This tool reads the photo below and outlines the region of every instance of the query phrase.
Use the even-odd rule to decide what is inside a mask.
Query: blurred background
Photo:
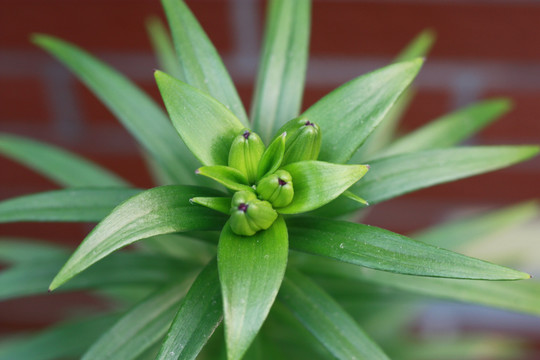
[[[468,142],[472,144],[540,144],[540,2],[533,0],[403,0],[399,1],[339,0],[313,0],[310,58],[304,108],[344,82],[389,63],[410,40],[424,29],[433,29],[437,38],[435,45],[415,83],[417,92],[411,107],[405,115],[402,126],[403,132],[412,130],[446,113],[484,98],[506,96],[514,100],[514,110]],[[158,0],[0,0],[0,131],[29,137],[59,145],[91,159],[118,173],[140,188],[152,187],[152,183],[135,142],[100,102],[60,64],[30,43],[30,34],[40,32],[55,35],[81,46],[127,75],[160,101],[152,73],[157,66],[145,28],[145,22],[152,16],[164,17]],[[540,157],[508,169],[416,192],[379,205],[369,215],[365,222],[401,233],[415,231],[461,212],[492,208],[538,197],[540,193]],[[187,2],[218,49],[231,73],[246,106],[250,103],[258,61],[266,2],[253,0],[188,0]],[[87,224],[10,224],[0,226],[0,235],[38,238],[75,246],[92,227]],[[9,160],[0,157],[0,200],[20,195],[57,188],[54,184]],[[55,317],[54,310],[44,313],[35,309],[35,299],[2,303],[0,314],[0,331],[39,327]],[[40,307],[76,300],[98,306],[85,296],[74,294],[39,298]],[[539,332],[538,320],[522,319],[521,324],[531,322],[529,330]],[[33,314],[25,325],[18,314],[22,311]]]

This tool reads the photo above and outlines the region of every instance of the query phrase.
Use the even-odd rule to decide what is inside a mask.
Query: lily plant
[[[307,64],[311,6],[308,0],[270,0],[262,54],[250,116],[246,112],[231,79],[216,50],[186,5],[181,0],[163,0],[175,50],[163,25],[155,20],[148,24],[163,70],[154,73],[168,115],[148,96],[122,75],[77,47],[49,35],[35,35],[32,40],[63,63],[102,100],[140,144],[160,186],[146,190],[136,189],[120,177],[78,156],[52,146],[7,134],[0,136],[0,152],[31,167],[67,188],[1,201],[0,222],[31,221],[99,222],[66,262],[64,252],[29,244],[3,243],[16,265],[3,272],[4,277],[16,268],[41,273],[45,282],[65,262],[50,284],[49,290],[97,289],[104,296],[134,304],[129,310],[101,320],[98,334],[88,337],[83,359],[135,359],[146,355],[160,359],[195,359],[199,354],[214,359],[224,355],[230,360],[254,357],[254,347],[263,347],[266,358],[314,358],[387,359],[387,355],[328,291],[317,282],[323,277],[388,286],[436,296],[539,314],[530,297],[521,302],[500,298],[504,283],[472,280],[528,280],[529,274],[470,257],[370,225],[347,221],[352,213],[360,217],[364,208],[412,191],[505,167],[536,155],[538,146],[456,146],[508,110],[510,104],[504,99],[488,100],[454,112],[394,141],[392,136],[396,122],[412,96],[411,85],[434,38],[429,32],[421,34],[392,64],[349,81],[301,113],[301,103]],[[299,353],[280,339],[265,337],[264,328],[274,326],[282,329],[299,348],[308,336],[312,344]],[[15,285],[13,278],[3,298],[38,293],[39,285]],[[112,289],[123,286],[135,287],[141,296],[122,294]],[[134,252],[114,252],[137,241]],[[219,332],[201,352],[223,320],[225,333]],[[89,325],[69,328],[83,336]],[[39,261],[28,261],[28,254],[37,254]],[[298,329],[298,321],[307,331]]]

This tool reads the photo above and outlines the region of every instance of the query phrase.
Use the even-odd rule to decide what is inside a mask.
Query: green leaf
[[[35,35],[32,41],[53,55],[76,74],[97,96],[111,111],[152,156],[175,182],[191,184],[195,183],[193,171],[197,166],[197,162],[186,147],[178,138],[168,118],[153,100],[122,75],[82,50],[68,43],[56,38],[44,35]]]
[[[212,261],[198,276],[186,296],[167,334],[158,356],[155,358],[160,360],[195,359],[214,331],[221,322],[223,317],[223,312],[220,286],[216,261]]]
[[[66,250],[62,247],[51,243],[38,240],[25,239],[21,238],[0,238],[0,263],[18,264],[21,263],[30,263],[52,257],[65,255]]]
[[[367,336],[350,315],[345,312],[335,300],[309,279],[298,272],[289,269],[285,278],[279,294],[279,301],[285,304],[303,324],[336,358],[345,360],[354,359],[389,359],[382,350]]]
[[[98,187],[102,186],[106,187],[123,186],[128,185],[125,181],[116,175],[81,157],[58,147],[17,136],[5,134],[0,134],[0,154],[1,154],[32,169],[60,185],[68,187]]]
[[[271,307],[282,281],[287,263],[288,251],[287,228],[281,215],[268,230],[261,231],[250,237],[235,235],[227,223],[222,231],[218,247],[218,266],[223,298],[228,360],[240,360],[259,330]]]
[[[412,60],[419,57],[425,57],[429,52],[435,40],[435,34],[431,29],[426,29],[418,35],[408,44],[406,48],[401,51],[394,61],[395,63],[400,62]]]
[[[146,23],[146,28],[152,44],[153,49],[158,61],[160,68],[167,73],[180,80],[185,81],[183,74],[183,70],[178,60],[167,28],[158,17],[151,17]]]
[[[72,321],[52,327],[23,339],[14,344],[6,346],[3,344],[0,345],[0,360],[12,360],[16,359],[33,360],[50,360],[74,358],[79,358],[90,345],[109,327],[118,319],[118,315],[107,315],[80,320]]]
[[[406,135],[394,142],[384,150],[371,159],[381,158],[403,153],[409,153],[424,150],[450,147],[466,139],[480,130],[510,110],[511,106],[511,102],[506,99],[495,99],[477,103],[444,116],[431,122],[417,130]]]
[[[138,244],[139,246],[152,253],[156,253],[191,263],[204,264],[208,263],[216,254],[216,247],[199,239],[196,234],[188,233],[176,234],[160,235],[148,238]]]
[[[301,265],[302,270],[314,274],[328,276],[332,278],[338,278],[355,279],[370,284],[383,286],[387,288],[396,289],[416,294],[451,300],[488,306],[508,310],[532,314],[540,316],[540,283],[532,280],[513,282],[507,282],[454,279],[432,278],[396,274],[356,267],[352,265],[328,260],[319,259],[310,263],[306,262]]]
[[[205,176],[214,180],[222,184],[228,188],[232,190],[241,191],[249,191],[253,192],[254,190],[248,185],[248,181],[246,177],[243,173],[236,169],[228,166],[218,165],[212,166],[204,166],[196,170],[197,174]]]
[[[258,166],[257,177],[258,180],[262,179],[265,176],[273,173],[278,170],[282,162],[284,156],[285,146],[285,141],[286,133],[283,133],[274,140],[268,147],[263,154]]]
[[[183,71],[182,80],[208,94],[232,111],[244,125],[248,125],[247,115],[232,81],[216,50],[198,22],[184,2],[180,0],[162,0],[163,5],[170,27],[180,66]]]
[[[422,64],[422,59],[415,60],[391,65],[357,78],[343,85],[324,97],[301,115],[320,126],[322,133],[322,144],[319,159],[325,161],[336,163],[346,163],[386,115],[401,94],[410,84],[418,72]]]
[[[275,132],[287,121],[297,116],[300,110],[307,66],[310,26],[310,18],[311,2],[307,0],[290,1],[286,0],[275,0],[269,2],[264,41],[251,114],[254,128],[266,143],[273,138]]]
[[[462,246],[494,235],[511,227],[517,226],[535,218],[540,214],[540,207],[537,202],[531,201],[487,213],[482,213],[475,216],[470,215],[465,218],[448,222],[428,229],[414,235],[415,239],[437,246],[450,249],[458,249]]]
[[[157,235],[192,230],[216,230],[224,223],[225,219],[223,215],[211,210],[190,203],[189,199],[200,195],[219,196],[219,192],[206,188],[175,185],[154,188],[141,193],[129,199],[114,209],[111,214],[98,224],[84,240],[54,279],[50,286],[50,290],[53,290],[85,269],[114,251],[139,240]]]
[[[187,263],[182,263],[176,260],[153,255],[130,254],[118,253],[104,260],[61,288],[60,291],[70,291],[92,289],[106,289],[131,286],[148,287],[152,288],[183,277],[188,269],[192,269],[194,265]],[[18,263],[0,272],[0,300],[3,300],[45,293],[51,280],[68,258],[68,251],[52,256],[37,258],[32,262],[24,262]]]
[[[376,160],[370,163],[371,168],[368,174],[356,185],[352,186],[349,190],[365,199],[371,204],[377,203],[417,190],[431,186],[503,168],[528,159],[536,155],[540,149],[536,146],[476,146],[422,151],[417,153],[403,154]],[[324,209],[318,214],[325,214],[335,216],[358,209],[361,205],[346,199],[339,199],[331,204],[333,209]]]
[[[191,86],[178,80],[160,71],[156,71],[155,77],[166,107],[172,120],[173,124],[185,143],[196,157],[200,160],[203,165],[227,165],[229,150],[235,136],[240,134],[244,127],[236,117],[223,105],[211,97]]]
[[[291,248],[297,250],[375,269],[399,273],[435,277],[443,277],[473,279],[501,280],[529,279],[530,275],[514,270],[469,257],[422,243],[377,227],[341,221],[330,220],[319,218],[296,218],[287,220]]]
[[[363,165],[341,165],[333,164],[317,161],[302,161],[287,165],[283,169],[289,172],[292,176],[294,189],[294,197],[291,204],[283,208],[278,209],[279,213],[290,214],[305,212],[316,209],[336,198],[366,174],[368,167]]]
[[[230,214],[231,202],[231,197],[195,197],[189,200],[193,203],[198,204],[225,214],[228,215]]]
[[[167,331],[174,315],[178,308],[189,287],[190,280],[168,286],[156,292],[138,304],[124,315],[119,321],[100,337],[84,355],[81,360],[121,359],[126,360],[135,359],[153,345],[160,341]]]
[[[141,192],[142,190],[126,188],[92,188],[90,189],[71,189],[51,191],[17,197],[0,202],[0,223],[17,222],[94,222],[98,222],[111,212],[112,209],[124,200]]]

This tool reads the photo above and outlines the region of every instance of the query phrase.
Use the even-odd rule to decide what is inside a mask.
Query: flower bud
[[[260,198],[266,200],[272,204],[275,209],[289,205],[292,201],[294,194],[292,179],[291,175],[286,170],[279,170],[272,174],[260,180],[256,187],[256,190]]]
[[[254,193],[246,191],[240,191],[235,193],[232,199],[230,214],[231,212],[230,224],[232,231],[239,235],[250,236],[261,230],[266,230],[273,224],[277,217],[277,213],[269,202],[265,201],[259,200]]]
[[[229,152],[228,165],[233,168],[237,169],[245,175],[249,184],[253,184],[256,180],[257,174],[258,164],[265,150],[265,146],[264,144],[258,135],[246,129],[234,139]]]
[[[299,117],[290,121],[281,128],[279,132],[280,133],[287,131],[284,157],[281,166],[299,161],[310,160],[316,160],[320,151],[322,136],[319,126],[303,117]]]

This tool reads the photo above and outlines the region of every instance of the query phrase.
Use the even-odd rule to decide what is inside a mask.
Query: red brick
[[[120,51],[143,50],[150,50],[150,45],[144,25],[147,18],[153,15],[159,15],[163,13],[159,1],[142,0],[124,1],[119,0],[99,1],[75,1],[53,0],[48,1],[34,0],[3,0],[0,15],[0,47],[16,49],[22,49],[33,48],[28,39],[30,34],[38,32],[55,35],[91,50],[116,50]],[[189,5],[208,33],[210,37],[221,51],[227,51],[231,48],[230,27],[228,13],[228,2],[217,0],[189,1]]]
[[[485,97],[494,97],[503,96],[508,97],[514,101],[514,109],[484,130],[478,135],[482,142],[498,143],[509,142],[516,144],[521,143],[533,143],[538,144],[540,141],[540,91],[532,91],[528,92],[524,90],[520,92],[516,91],[503,93],[497,92],[488,92]]]
[[[449,112],[450,106],[450,94],[444,91],[437,91],[433,90],[429,91],[425,90],[417,90],[409,107],[406,111],[401,122],[400,130],[408,132],[413,130],[426,124]]]
[[[45,90],[42,83],[38,79],[32,78],[22,78],[0,78],[0,123],[4,124],[7,122],[45,123],[50,122],[50,114],[45,98]]]
[[[473,4],[445,2],[406,2],[402,3],[388,2],[355,2],[339,1],[329,1],[314,2],[311,50],[313,54],[366,55],[394,56],[417,34],[424,29],[430,28],[436,31],[438,39],[433,52],[433,57],[468,58],[493,58],[526,60],[531,59],[540,59],[540,48],[535,45],[540,34],[538,20],[540,16],[540,7],[533,5],[505,3],[477,3]]]

